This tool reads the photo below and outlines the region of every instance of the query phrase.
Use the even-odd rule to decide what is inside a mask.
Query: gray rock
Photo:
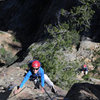
[[[71,100],[100,100],[100,85],[96,85],[87,83],[76,83],[78,84],[74,84],[70,90],[68,92],[66,96],[66,98],[69,98]]]

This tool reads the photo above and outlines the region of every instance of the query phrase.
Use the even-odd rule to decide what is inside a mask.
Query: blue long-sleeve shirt
[[[35,74],[32,73],[31,69],[30,69],[24,78],[24,79],[20,85],[20,88],[24,87],[23,86],[30,77],[31,76],[35,77],[39,77],[40,75],[41,79],[41,86],[44,87],[44,70],[40,67],[38,72]]]

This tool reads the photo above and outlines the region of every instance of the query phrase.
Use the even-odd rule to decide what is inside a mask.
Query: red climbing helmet
[[[84,69],[85,68],[88,66],[84,65]]]
[[[39,61],[38,60],[34,60],[32,63],[32,67],[40,67],[41,65]]]

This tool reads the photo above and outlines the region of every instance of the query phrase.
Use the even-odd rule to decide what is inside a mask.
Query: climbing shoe
[[[54,86],[52,86],[51,90],[54,94],[57,93],[56,88],[55,90]]]

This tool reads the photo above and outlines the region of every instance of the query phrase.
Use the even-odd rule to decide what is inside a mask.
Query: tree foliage
[[[97,0],[80,0],[80,4],[75,7],[74,7],[71,9],[70,10],[60,9],[61,10],[56,13],[58,20],[57,24],[53,25],[52,24],[46,25],[46,30],[45,34],[49,33],[48,37],[49,37],[46,42],[38,44],[35,44],[30,47],[30,50],[33,57],[38,57],[38,58],[41,62],[45,70],[48,74],[51,79],[57,84],[60,86],[69,87],[75,82],[76,82],[75,79],[76,74],[75,71],[78,67],[80,65],[76,62],[78,61],[72,62],[66,62],[66,60],[64,56],[63,51],[65,51],[72,47],[72,45],[78,45],[80,41],[80,34],[90,31],[91,21],[92,17],[94,13],[94,10],[92,10],[92,6],[95,2]],[[71,64],[72,68],[69,70],[62,70],[66,68]]]

